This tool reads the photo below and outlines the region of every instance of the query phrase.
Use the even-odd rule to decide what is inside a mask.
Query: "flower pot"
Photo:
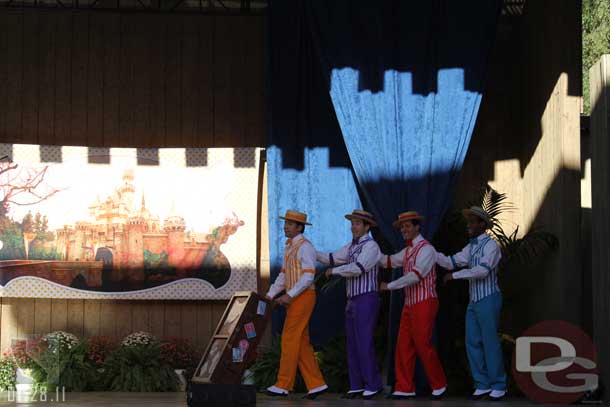
[[[32,385],[33,383],[33,379],[31,376],[31,371],[28,369],[17,368],[16,373],[16,384],[27,384]]]
[[[178,378],[179,382],[179,390],[182,391],[186,391],[187,382],[185,376],[186,369],[175,369],[174,371]]]
[[[16,392],[15,403],[28,403],[32,401],[31,399],[33,394],[33,379],[30,375],[31,372],[27,369],[18,368],[16,372]]]

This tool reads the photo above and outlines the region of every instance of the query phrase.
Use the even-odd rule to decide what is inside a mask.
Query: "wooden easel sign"
[[[234,384],[240,384],[244,371],[256,360],[256,349],[265,331],[268,322],[271,316],[272,303],[267,299],[253,292],[236,292],[230,300],[191,381],[201,383]]]

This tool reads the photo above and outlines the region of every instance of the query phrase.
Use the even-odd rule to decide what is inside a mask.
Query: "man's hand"
[[[265,298],[271,301],[274,299],[268,295],[266,295]]]
[[[387,282],[381,282],[379,287],[380,291],[389,291],[388,284]]]
[[[443,283],[446,284],[450,281],[454,279],[452,273],[448,273],[444,275],[443,279]]]
[[[333,268],[328,268],[325,273],[325,277],[328,279],[330,279],[331,278],[333,274],[332,275]]]
[[[286,307],[290,305],[293,300],[293,298],[287,294],[284,294],[276,300],[276,304],[277,302],[278,304]]]

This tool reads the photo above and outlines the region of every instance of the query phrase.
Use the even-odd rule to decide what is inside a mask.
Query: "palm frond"
[[[500,244],[502,248],[503,256],[503,264],[516,263],[520,265],[527,266],[534,265],[549,254],[554,251],[559,247],[559,242],[556,236],[549,232],[538,229],[534,229],[521,238],[516,238],[518,229],[510,236],[505,238]]]

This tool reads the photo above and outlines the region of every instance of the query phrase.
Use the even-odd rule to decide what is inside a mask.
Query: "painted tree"
[[[45,166],[39,169],[20,167],[18,164],[10,162],[2,162],[0,165],[0,219],[6,218],[9,212],[11,205],[24,206],[35,205],[47,199],[56,194],[60,190],[51,187],[44,182],[49,166]]]
[[[30,212],[24,219],[25,229],[23,224],[13,220],[8,216],[11,206],[28,206],[35,205],[55,195],[59,190],[49,186],[44,180],[48,170],[48,165],[41,169],[23,168],[16,163],[0,161],[0,239],[4,243],[0,253],[0,260],[19,259],[25,258],[25,252],[23,232],[33,232],[35,222]],[[47,220],[44,216],[40,221],[40,228],[46,228]]]

